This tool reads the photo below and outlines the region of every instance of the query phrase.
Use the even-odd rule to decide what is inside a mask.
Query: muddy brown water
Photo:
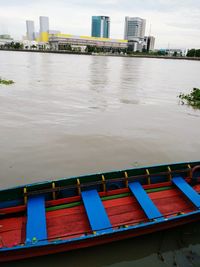
[[[188,92],[194,87],[200,87],[200,61],[195,61],[108,57],[29,53],[0,51],[0,77],[14,80],[16,84],[8,86],[0,85],[0,187],[4,188],[29,183],[59,178],[140,166],[176,162],[200,160],[200,112],[180,103],[177,96],[180,92]],[[194,223],[186,226],[147,236],[89,249],[82,250],[15,263],[4,264],[6,266],[59,266],[110,266],[114,267],[129,266],[200,266],[200,245],[199,223]]]

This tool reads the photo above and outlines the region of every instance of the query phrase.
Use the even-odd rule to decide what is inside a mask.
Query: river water
[[[0,77],[14,80],[16,84],[9,86],[0,85],[0,184],[1,188],[39,181],[116,169],[130,168],[136,166],[185,161],[199,160],[200,142],[200,112],[180,103],[177,97],[180,92],[187,93],[194,87],[200,87],[200,61],[112,57],[90,56],[12,52],[0,51]],[[35,265],[40,266],[59,266],[81,266],[110,266],[114,267],[131,266],[194,266],[200,266],[200,232],[198,224],[190,225],[148,236],[90,249],[21,262],[19,266]],[[9,264],[9,266],[18,266],[18,264]]]

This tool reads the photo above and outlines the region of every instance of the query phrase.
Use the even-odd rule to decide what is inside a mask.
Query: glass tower
[[[92,27],[91,36],[93,37],[97,37],[110,38],[110,18],[106,16],[92,16]]]
[[[131,40],[136,38],[143,39],[144,39],[145,32],[146,20],[143,19],[138,17],[125,17],[125,24],[124,39],[127,40]]]
[[[49,32],[49,18],[44,16],[40,16],[39,18],[40,22],[40,33],[47,32]]]
[[[46,42],[44,43],[48,42],[49,34],[49,18],[44,16],[40,16],[39,18],[40,22],[40,41],[42,42]]]
[[[35,32],[34,21],[27,20],[26,23],[27,37],[27,38],[29,41],[33,41],[35,38]]]

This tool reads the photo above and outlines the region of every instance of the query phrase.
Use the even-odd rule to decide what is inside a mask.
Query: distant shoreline
[[[96,54],[88,52],[78,52],[64,51],[40,50],[36,50],[18,49],[0,49],[0,51],[23,52],[38,53],[42,53],[61,54],[65,54],[70,55],[68,54],[77,55],[82,55],[101,56],[105,56],[116,57],[135,58],[147,58],[166,59],[183,60],[187,60],[200,61],[200,58],[198,57],[188,57],[170,56],[166,56],[148,55],[134,54],[134,55],[108,54]]]

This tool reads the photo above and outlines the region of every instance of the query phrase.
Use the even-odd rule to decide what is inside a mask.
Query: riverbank
[[[185,60],[189,60],[200,61],[200,57],[191,57],[167,56],[152,55],[142,54],[131,54],[133,55],[128,54],[124,55],[125,54],[118,54],[100,53],[82,52],[68,51],[58,50],[60,51],[52,50],[36,50],[18,49],[0,49],[0,51],[24,52],[39,53],[46,53],[61,54],[65,54],[70,55],[68,54],[77,55],[91,55],[100,56],[119,57],[126,57],[147,58],[166,59]]]
[[[0,51],[7,51],[22,52],[41,53],[47,53],[62,54],[71,54],[75,55],[73,54],[78,55],[92,55],[92,53],[86,52],[82,53],[84,52],[67,51],[63,51],[49,50],[41,50],[35,49],[31,50],[27,49],[4,49],[0,48]]]

